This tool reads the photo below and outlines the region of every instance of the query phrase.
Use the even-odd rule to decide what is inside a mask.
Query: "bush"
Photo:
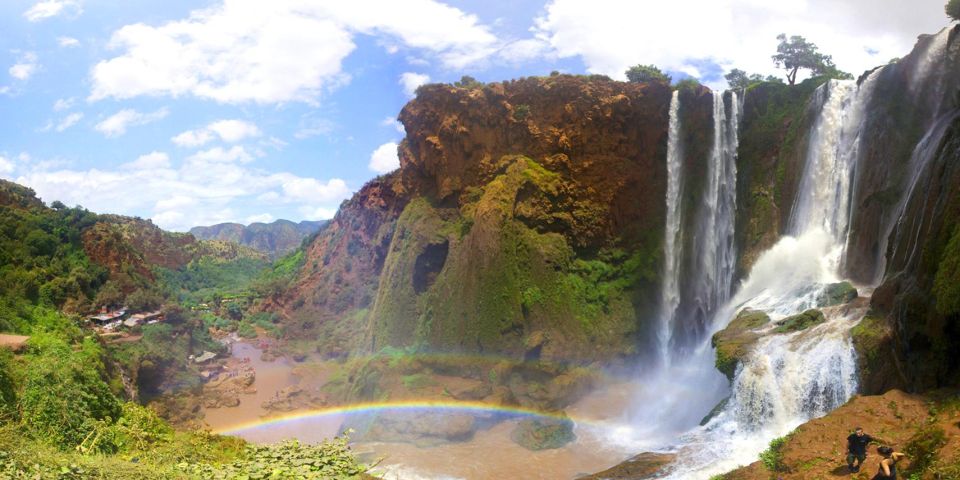
[[[523,104],[515,106],[513,114],[513,118],[518,121],[523,121],[528,117],[530,113],[530,109],[529,105]]]
[[[653,65],[638,65],[632,67],[625,72],[629,82],[642,83],[656,82],[668,84],[671,82],[671,77],[662,72],[659,68]]]
[[[676,83],[675,88],[678,90],[693,90],[701,88],[701,83],[697,79],[693,78],[686,78]]]
[[[950,0],[945,7],[945,11],[948,16],[952,19],[956,21],[960,21],[960,0]]]

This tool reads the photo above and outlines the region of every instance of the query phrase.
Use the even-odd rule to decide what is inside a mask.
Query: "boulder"
[[[561,448],[576,438],[573,432],[573,422],[567,418],[547,419],[525,419],[518,423],[511,435],[514,442],[529,450],[535,451]]]
[[[716,351],[716,367],[732,381],[738,365],[745,356],[749,354],[760,335],[753,331],[771,322],[769,317],[765,312],[748,309],[744,309],[737,316],[726,328],[716,333],[712,338],[712,343]]]
[[[677,456],[674,454],[646,452],[637,455],[624,462],[604,471],[589,476],[578,477],[578,480],[641,480],[657,478],[662,476],[664,468],[675,460]]]
[[[826,307],[840,305],[850,302],[858,297],[858,291],[854,288],[850,282],[846,281],[827,285],[824,290],[819,296],[817,300],[817,304],[822,307]]]

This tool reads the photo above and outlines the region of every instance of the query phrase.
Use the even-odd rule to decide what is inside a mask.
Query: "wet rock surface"
[[[716,351],[716,367],[732,381],[737,367],[750,352],[761,336],[754,331],[770,323],[770,317],[764,312],[744,308],[726,328],[713,335],[712,343]]]
[[[622,463],[611,468],[595,474],[586,476],[578,477],[578,480],[641,480],[654,479],[661,475],[669,464],[676,460],[677,455],[664,453],[652,453],[648,452],[639,454]]]

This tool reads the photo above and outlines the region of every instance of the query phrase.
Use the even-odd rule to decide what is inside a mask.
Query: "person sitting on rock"
[[[877,448],[877,452],[884,457],[881,461],[878,472],[873,478],[873,480],[896,480],[897,476],[896,464],[907,455],[900,452],[895,452],[890,446],[882,446]]]
[[[870,436],[865,434],[861,427],[857,427],[854,432],[847,437],[848,445],[848,450],[847,461],[848,467],[851,472],[858,472],[866,457],[867,447],[874,439]]]

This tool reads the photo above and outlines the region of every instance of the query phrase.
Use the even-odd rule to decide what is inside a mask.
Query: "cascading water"
[[[659,344],[662,362],[666,365],[670,360],[670,342],[676,310],[680,299],[679,280],[681,215],[679,209],[681,181],[681,155],[680,147],[679,90],[674,90],[670,104],[669,119],[667,163],[668,180],[666,198],[667,211],[665,233],[665,257],[660,309],[661,322],[658,333]]]
[[[705,425],[688,431],[680,437],[680,446],[667,447],[681,454],[667,477],[674,479],[704,479],[755,460],[771,438],[785,434],[808,419],[825,414],[843,403],[856,392],[855,357],[848,330],[866,313],[857,309],[825,308],[826,322],[802,332],[764,335],[737,370],[724,407]],[[838,272],[842,261],[849,220],[851,177],[857,161],[865,107],[873,90],[876,72],[858,87],[855,82],[831,81],[820,88],[814,101],[822,105],[808,148],[808,156],[796,203],[788,228],[792,235],[784,238],[759,258],[748,277],[730,300],[718,306],[707,334],[723,328],[743,307],[766,311],[774,321],[816,306],[820,293],[826,285],[840,280]],[[708,334],[685,359],[684,371],[715,371]],[[711,378],[706,372],[675,380],[697,384]],[[717,272],[718,261],[705,267],[705,277]],[[718,201],[716,219],[722,217]],[[708,197],[714,194],[711,183]]]
[[[706,189],[697,221],[694,250],[695,277],[690,281],[684,322],[702,330],[708,328],[708,324],[719,307],[726,302],[731,294],[736,260],[735,234],[736,192],[736,162],[740,106],[736,92],[731,92],[730,113],[728,117],[722,94],[713,94],[713,115],[714,125],[713,146],[708,164]]]

